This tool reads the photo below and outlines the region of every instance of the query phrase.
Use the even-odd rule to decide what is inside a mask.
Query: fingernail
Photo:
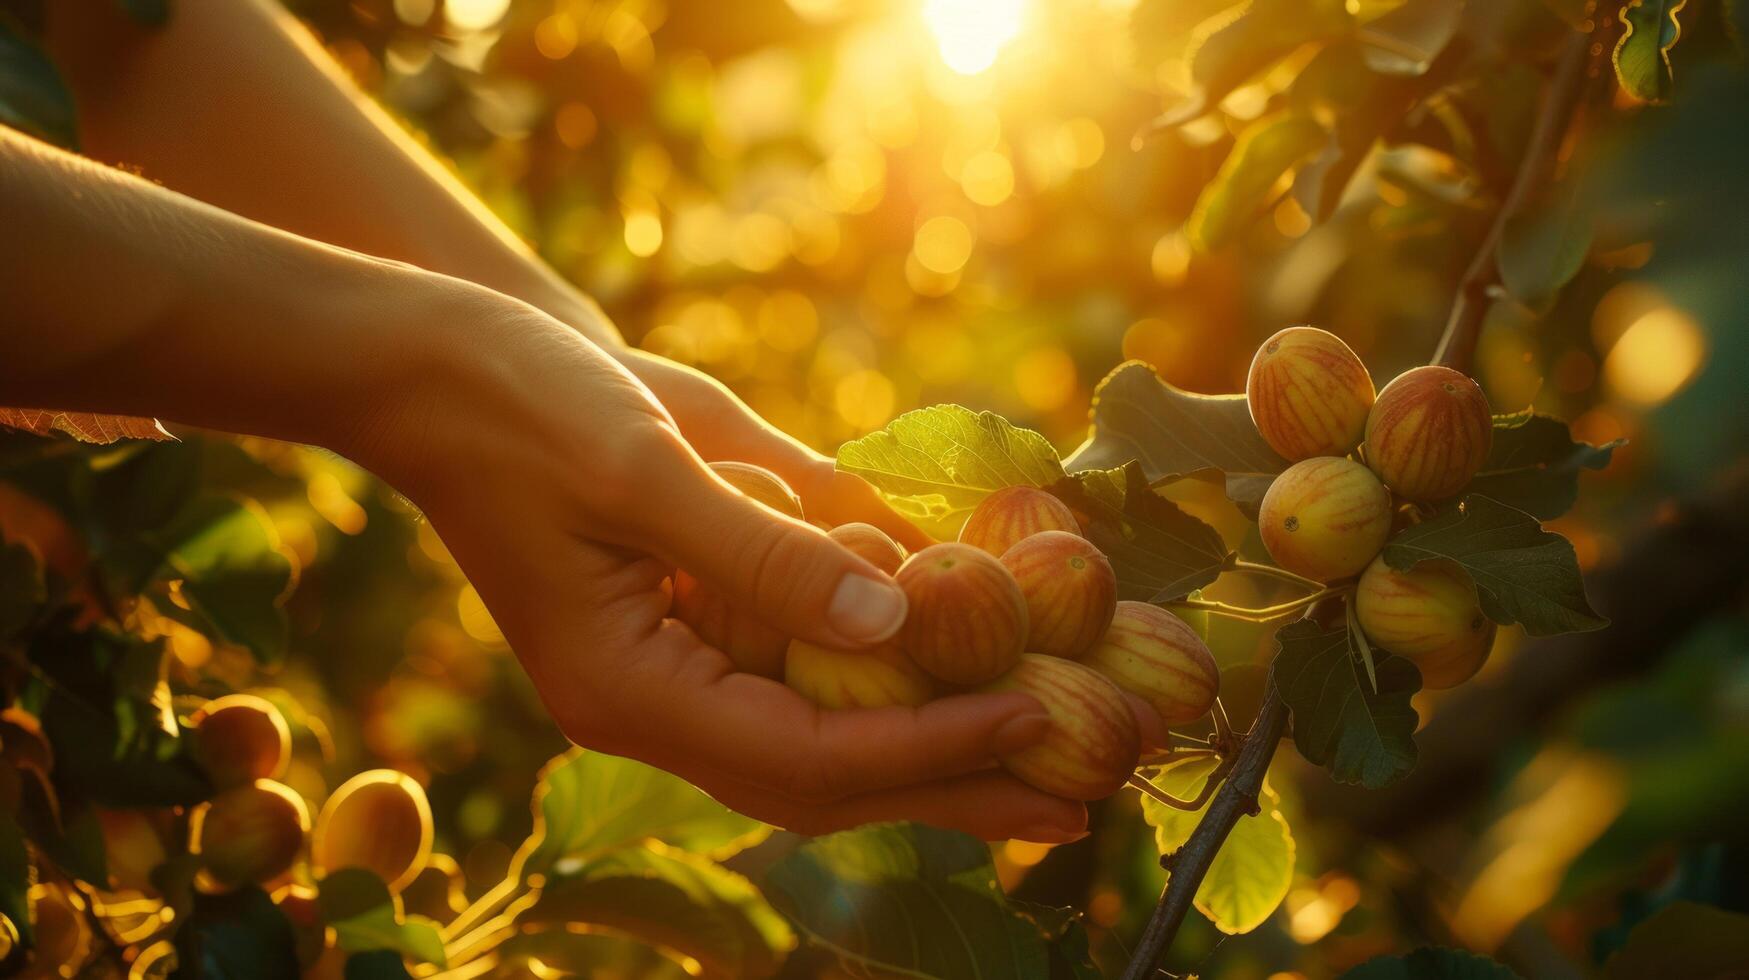
[[[998,728],[992,739],[992,748],[995,754],[1002,755],[1019,751],[1040,741],[1050,729],[1050,716],[1044,713],[1029,713],[1011,718]]]
[[[840,582],[829,605],[828,618],[831,625],[841,636],[854,641],[872,643],[883,641],[894,635],[903,624],[907,606],[904,594],[895,586],[855,574],[847,574]]]
[[[1015,839],[1029,842],[1047,844],[1067,844],[1083,839],[1090,833],[1085,830],[1072,830],[1053,825],[1044,824],[1029,827],[1017,834]]]

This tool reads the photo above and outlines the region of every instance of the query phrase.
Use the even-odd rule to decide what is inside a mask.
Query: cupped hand
[[[638,759],[678,774],[742,812],[786,828],[814,834],[876,820],[915,819],[996,839],[1069,840],[1085,830],[1084,806],[1036,791],[995,768],[995,757],[1042,738],[1048,721],[1037,701],[1020,694],[959,695],[918,707],[822,711],[776,681],[743,673],[669,614],[673,569],[682,568],[789,635],[829,646],[863,648],[893,635],[904,618],[905,599],[888,578],[813,527],[762,508],[714,476],[700,453],[747,459],[783,473],[826,521],[861,519],[904,531],[865,486],[859,492],[820,458],[774,435],[720,388],[643,364],[654,382],[641,381],[594,344],[523,304],[460,286],[442,316],[468,322],[431,340],[436,364],[366,423],[355,453],[420,505],[484,599],[565,735],[585,747]],[[672,394],[691,430],[651,395],[656,386]]]

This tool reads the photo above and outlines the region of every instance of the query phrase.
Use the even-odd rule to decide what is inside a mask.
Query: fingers
[[[890,508],[873,486],[854,474],[835,471],[831,460],[816,456],[804,470],[793,474],[781,472],[797,489],[809,517],[832,526],[855,522],[867,523],[879,528],[911,552],[934,544],[933,539]]]

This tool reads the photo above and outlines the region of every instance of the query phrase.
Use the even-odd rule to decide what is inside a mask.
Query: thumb
[[[908,603],[894,580],[837,543],[819,529],[766,508],[730,486],[699,464],[665,526],[662,543],[673,563],[724,594],[732,608],[745,610],[787,635],[835,648],[862,648],[894,636],[904,621]]]

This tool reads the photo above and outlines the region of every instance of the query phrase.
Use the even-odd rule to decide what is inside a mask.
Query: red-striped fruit
[[[1029,486],[1011,486],[992,493],[975,508],[960,532],[958,541],[999,557],[1015,544],[1031,535],[1050,530],[1080,533],[1079,523],[1068,506],[1048,492]]]
[[[1276,477],[1261,502],[1258,524],[1264,545],[1279,566],[1322,583],[1360,573],[1381,549],[1390,533],[1392,517],[1391,495],[1375,475],[1362,465],[1341,457],[1318,457],[1295,464]]]
[[[905,558],[904,549],[882,530],[870,524],[857,522],[841,525],[829,531],[828,536],[874,566],[887,575],[894,575]]]
[[[999,759],[1004,768],[1028,784],[1051,794],[1077,800],[1105,798],[1120,789],[1136,766],[1140,751],[1139,726],[1122,692],[1106,678],[1079,663],[1040,654],[1024,654],[1015,667],[982,689],[989,691],[1017,691],[1033,696],[1045,709],[1052,722],[1043,740]]]
[[[1344,455],[1359,445],[1375,395],[1373,382],[1363,363],[1344,342],[1333,334],[1311,326],[1296,326],[1277,332],[1259,348],[1249,368],[1246,391],[1252,418],[1264,440],[1290,462],[1326,455]]]
[[[1366,420],[1365,451],[1367,463],[1394,492],[1412,501],[1431,502],[1447,499],[1459,493],[1481,469],[1491,448],[1492,421],[1490,405],[1477,383],[1462,373],[1446,367],[1429,365],[1408,370],[1384,387]]]
[[[935,690],[935,681],[899,649],[896,643],[888,642],[869,649],[848,651],[835,650],[793,639],[786,654],[785,683],[813,703],[828,709],[872,708],[896,705],[917,706],[931,700]]]
[[[1026,602],[1012,574],[995,558],[977,548],[961,543],[940,543],[917,552],[902,565],[896,577],[909,602],[909,612],[899,635],[900,648],[928,673],[951,684],[968,685],[989,681],[1013,666],[1023,649],[1029,632]]]
[[[311,823],[303,798],[282,784],[264,779],[223,791],[190,813],[190,853],[201,856],[206,872],[219,884],[233,887],[247,882],[262,883],[275,879],[292,867],[303,847]]]
[[[1005,552],[1000,561],[1015,577],[1025,598],[1029,627],[1027,651],[1077,659],[1095,645],[1110,624],[1116,605],[1117,578],[1107,558],[1085,538],[1063,531],[1047,531],[1027,537]]]
[[[1120,601],[1109,629],[1081,662],[1152,706],[1167,726],[1182,725],[1193,721],[1210,711],[1219,689],[1219,671],[1209,648],[1189,624],[1165,610],[1146,602]]]
[[[291,736],[289,727],[278,708],[264,698],[248,694],[232,694],[212,700],[193,713],[195,756],[218,787],[246,784],[257,779],[276,779],[284,775],[291,758]]]
[[[1441,559],[1422,562],[1406,572],[1393,569],[1380,556],[1366,570],[1358,582],[1354,599],[1356,616],[1370,643],[1414,662],[1421,671],[1425,689],[1442,689],[1457,685],[1479,670],[1493,645],[1496,627],[1483,613],[1474,584],[1461,565]]]

